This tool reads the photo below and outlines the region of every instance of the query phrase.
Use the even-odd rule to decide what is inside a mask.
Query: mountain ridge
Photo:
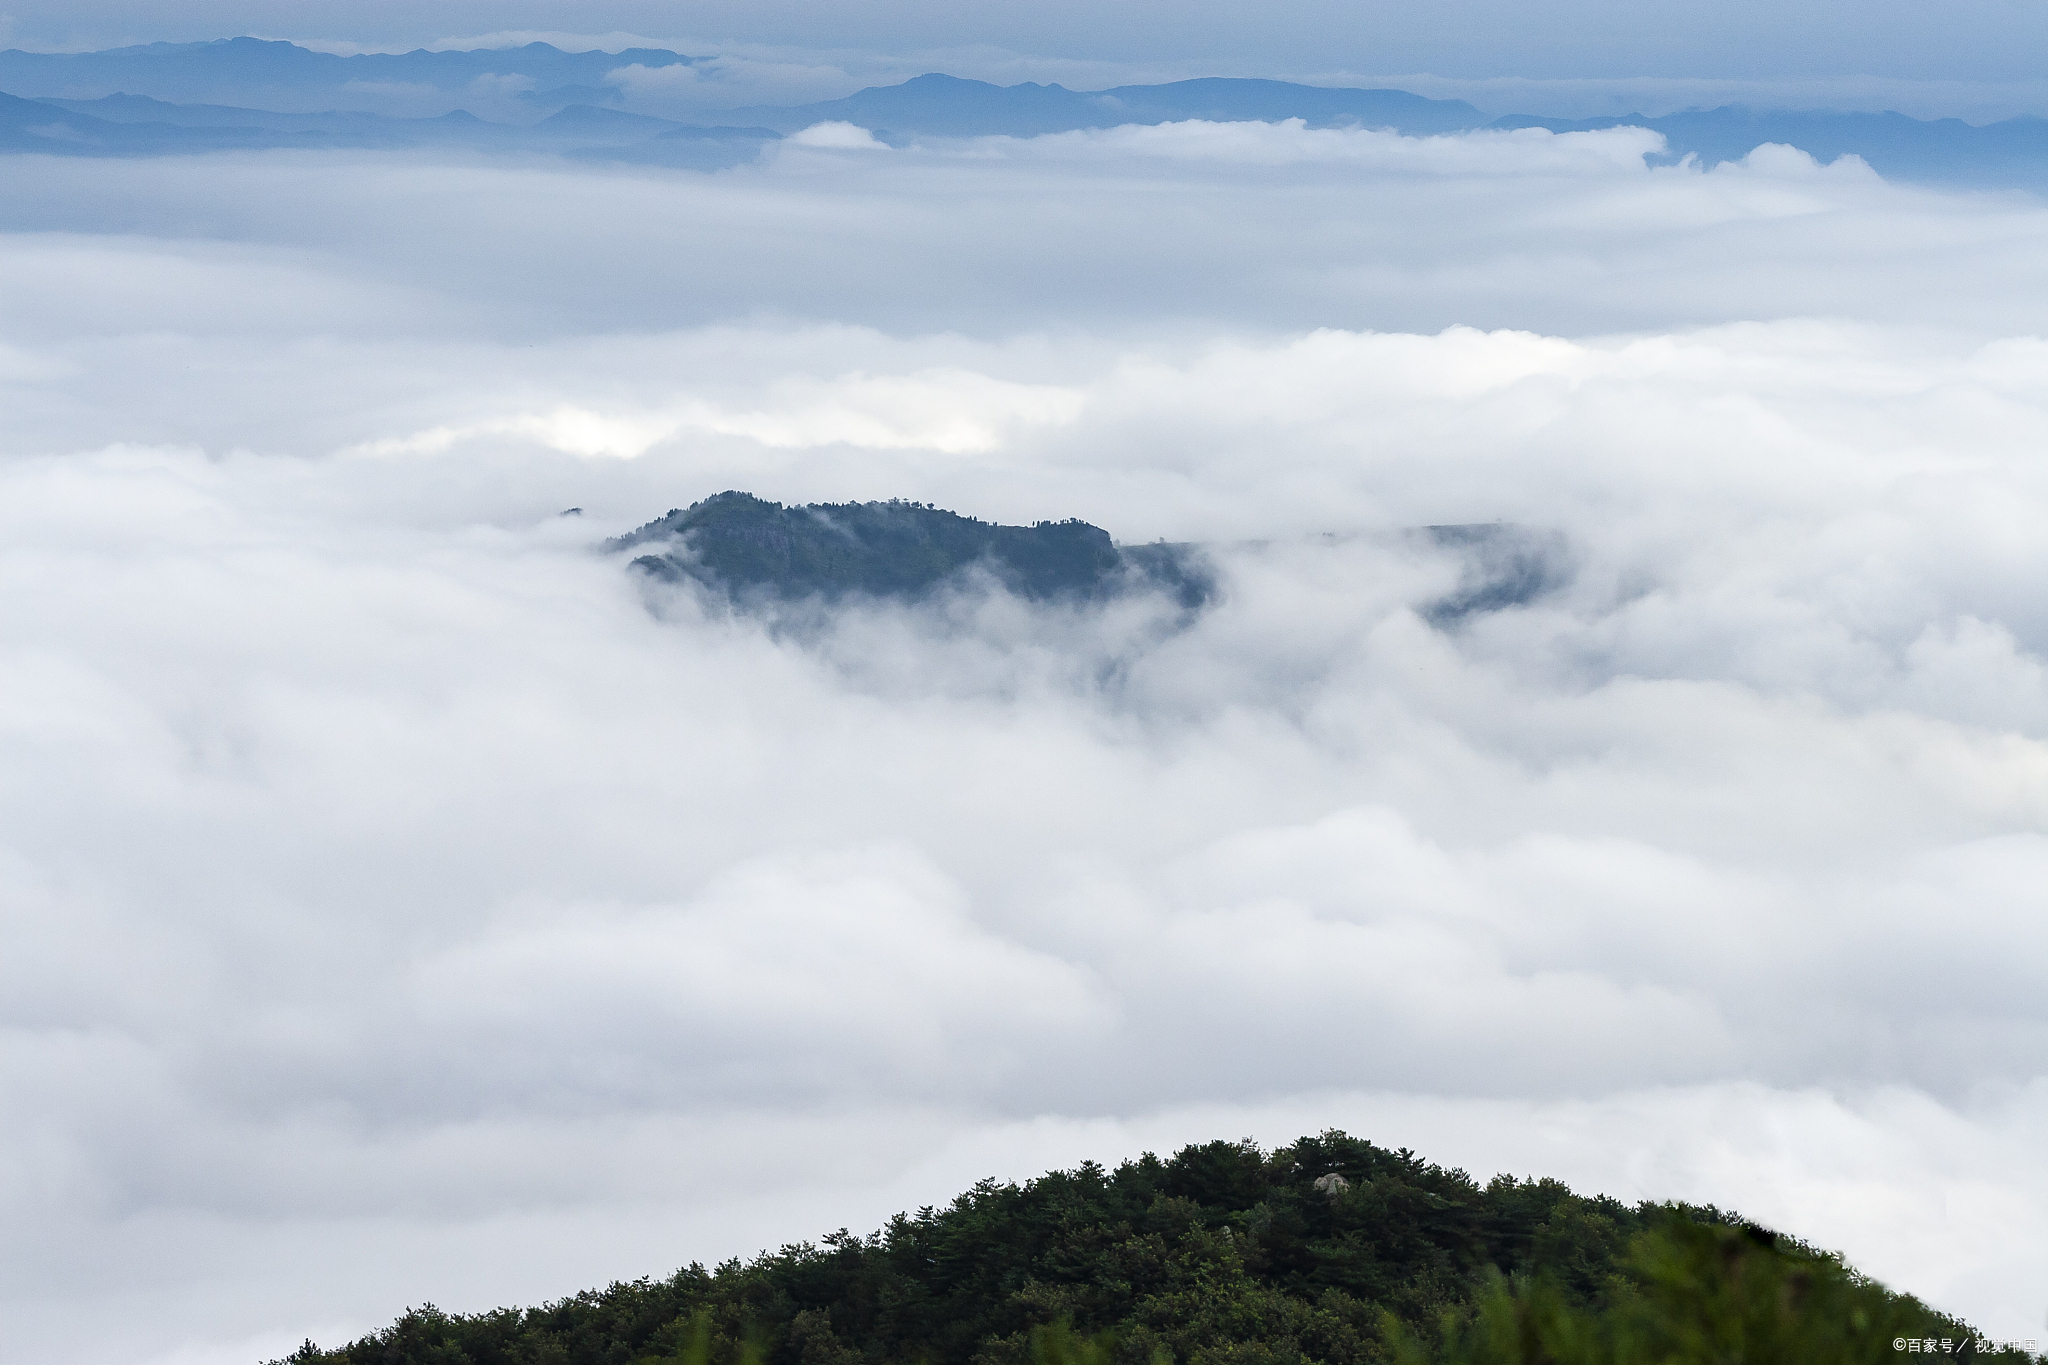
[[[1980,125],[1957,119],[1918,119],[1893,111],[1768,110],[1733,104],[1667,114],[1565,119],[1517,113],[1490,117],[1464,101],[1432,99],[1397,89],[1317,86],[1258,78],[1212,77],[1084,91],[1030,82],[1006,86],[933,72],[834,99],[789,105],[745,105],[674,119],[618,108],[627,95],[610,77],[626,67],[661,69],[705,60],[665,49],[569,52],[538,42],[512,48],[337,55],[274,40],[235,38],[188,44],[151,44],[96,53],[0,52],[0,91],[59,112],[49,117],[9,104],[0,109],[0,150],[88,156],[154,156],[225,150],[445,147],[490,151],[540,151],[591,159],[715,169],[743,164],[776,138],[826,120],[856,123],[892,140],[1000,135],[1023,137],[1137,123],[1302,120],[1311,127],[1381,127],[1412,136],[1535,128],[1561,133],[1642,126],[1666,138],[1668,161],[1691,155],[1707,165],[1740,158],[1764,142],[1797,146],[1823,162],[1854,154],[1888,177],[1938,185],[2048,188],[2048,120],[2027,114]]]
[[[977,572],[1016,595],[1033,600],[1093,601],[1133,591],[1163,590],[1188,609],[1200,608],[1214,593],[1214,583],[1197,550],[1189,546],[1118,546],[1103,529],[1076,518],[1017,526],[988,522],[919,502],[900,500],[788,505],[732,489],[671,512],[603,545],[611,553],[654,547],[631,562],[633,568],[660,582],[698,582],[739,601],[755,598],[840,600],[852,596],[915,599],[967,582]]]
[[[868,1237],[843,1230],[756,1257],[593,1289],[534,1308],[457,1314],[415,1307],[386,1329],[328,1351],[309,1341],[283,1365],[958,1365],[1555,1365],[1865,1365],[1927,1340],[1955,1355],[2019,1365],[2032,1357],[1981,1339],[1967,1324],[1860,1276],[1836,1257],[1712,1207],[1577,1195],[1560,1181],[1498,1177],[1487,1182],[1333,1130],[1268,1151],[1247,1140],[1189,1145],[1165,1160],[1149,1153],[1110,1169],[1091,1161],[1019,1184],[984,1180],[946,1204],[897,1215]]]

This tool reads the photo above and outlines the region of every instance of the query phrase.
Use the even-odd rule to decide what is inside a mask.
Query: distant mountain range
[[[791,131],[820,121],[841,120],[887,131],[939,136],[1035,135],[1130,124],[1149,125],[1193,119],[1217,121],[1278,121],[1297,117],[1316,127],[1355,125],[1396,129],[1414,135],[1455,132],[1485,125],[1485,115],[1464,101],[1434,100],[1397,90],[1316,87],[1271,80],[1212,78],[1084,92],[1030,83],[1006,87],[939,74],[926,74],[895,86],[869,88],[842,99],[782,108],[758,107],[734,111],[734,118]]]
[[[485,89],[527,98],[543,113],[575,103],[602,103],[620,93],[603,82],[610,72],[636,65],[652,69],[691,63],[693,59],[667,50],[566,52],[541,42],[513,48],[342,56],[314,51],[288,42],[239,37],[208,42],[158,43],[87,53],[0,52],[0,89],[24,95],[88,99],[113,93],[139,93],[176,103],[228,103],[296,113],[345,107],[370,112],[428,112],[407,107],[419,101],[439,101],[432,113],[448,113]]]
[[[291,113],[215,105],[180,105],[126,92],[89,99],[27,99],[0,93],[0,150],[75,156],[161,156],[228,150],[465,148],[501,152],[547,152],[583,159],[619,160],[712,169],[743,163],[782,135],[771,128],[692,125],[588,105],[570,105],[525,126],[486,121],[460,110],[434,117],[408,118],[356,111]]]
[[[1955,185],[2037,187],[2048,184],[2048,120],[2027,115],[1981,126],[1954,119],[1920,120],[1894,112],[1766,111],[1733,106],[1665,115],[1569,120],[1520,115],[1491,118],[1463,101],[1430,99],[1400,90],[1319,87],[1269,80],[1214,78],[1086,91],[1029,83],[1006,87],[934,73],[819,103],[730,109],[697,123],[628,112],[615,72],[696,65],[701,60],[670,51],[566,52],[540,42],[510,49],[339,56],[280,42],[239,38],[206,43],[156,44],[90,53],[0,52],[0,134],[0,150],[95,156],[147,156],[241,149],[458,147],[709,168],[749,161],[767,142],[820,122],[846,120],[889,140],[1002,135],[1022,137],[1127,124],[1301,119],[1312,127],[1365,126],[1415,135],[1536,127],[1562,132],[1637,125],[1664,134],[1673,160],[1690,154],[1709,164],[1741,157],[1763,142],[1789,143],[1824,161],[1855,153],[1890,178]]]

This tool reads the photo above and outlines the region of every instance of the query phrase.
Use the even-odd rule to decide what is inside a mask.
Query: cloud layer
[[[1330,1123],[1482,1170],[1553,1173],[1627,1196],[1711,1199],[1775,1220],[2004,1333],[2040,1316],[2045,946],[2031,891],[2048,874],[2041,343],[2033,204],[1917,193],[1771,149],[1726,172],[1646,168],[1634,134],[1430,139],[1196,126],[900,150],[814,141],[720,176],[274,156],[102,167],[22,162],[0,254],[10,296],[0,517],[0,764],[8,1318],[40,1360],[238,1359],[373,1325],[411,1300],[478,1308],[876,1220],[981,1177],[1247,1131],[1273,1141]],[[1081,514],[1128,538],[1209,541],[1226,595],[1191,623],[1160,602],[1052,610],[967,591],[929,610],[871,607],[790,631],[636,581],[594,544],[667,508],[733,485],[787,500],[905,495],[1008,521]],[[1472,569],[1412,526],[1499,520],[1557,533],[1570,573],[1535,603],[1438,627],[1420,613]]]
[[[595,173],[557,162],[262,154],[112,163],[22,157],[12,167],[22,192],[0,208],[16,338],[192,329],[287,336],[460,334],[516,342],[564,332],[658,331],[752,317],[864,324],[899,335],[951,330],[989,338],[1036,330],[1197,335],[1221,328],[1435,330],[1454,324],[1580,333],[1802,316],[1836,316],[2009,335],[2030,328],[2047,285],[2036,249],[2043,211],[2024,195],[1951,196],[1888,185],[1851,157],[1822,168],[1791,149],[1767,147],[1714,170],[1644,164],[1657,143],[1639,130],[1554,135],[1538,130],[1423,139],[1282,125],[1186,124],[890,149],[802,145],[774,148],[761,164],[713,175],[654,169]]]

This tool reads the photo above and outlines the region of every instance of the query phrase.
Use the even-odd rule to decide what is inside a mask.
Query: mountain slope
[[[632,563],[658,580],[697,580],[736,597],[763,595],[789,600],[815,596],[830,600],[852,595],[904,598],[922,596],[977,569],[1021,597],[1096,599],[1134,587],[1162,587],[1190,607],[1200,605],[1211,589],[1192,552],[1169,546],[1118,548],[1105,531],[1077,519],[1040,522],[1028,527],[994,524],[918,503],[900,501],[788,506],[731,490],[670,513],[607,545],[611,550],[658,547]]]
[[[309,1343],[289,1359],[297,1365],[645,1365],[668,1359],[700,1365],[1160,1365],[1350,1365],[1431,1357],[1417,1330],[1481,1310],[1481,1331],[1454,1335],[1443,1352],[1449,1359],[1625,1365],[1700,1361],[1835,1365],[1890,1359],[1893,1339],[1972,1340],[1967,1326],[1858,1278],[1837,1261],[1711,1210],[1578,1197],[1557,1181],[1474,1180],[1334,1131],[1267,1153],[1248,1143],[1214,1142],[1105,1169],[1092,1163],[1016,1185],[984,1181],[943,1208],[899,1215],[870,1237],[841,1233],[758,1257],[587,1292],[538,1308],[456,1316],[421,1307],[380,1333],[328,1352]]]

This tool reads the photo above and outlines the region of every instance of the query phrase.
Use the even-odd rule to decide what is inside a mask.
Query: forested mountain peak
[[[786,506],[740,491],[726,491],[670,513],[606,544],[612,550],[652,547],[632,565],[660,580],[694,580],[737,597],[841,599],[850,596],[917,598],[978,572],[1014,594],[1035,600],[1089,600],[1141,588],[1167,590],[1191,608],[1207,599],[1211,583],[1191,546],[1119,547],[1106,531],[1078,518],[1039,521],[1025,527],[987,522],[924,503],[900,500]]]
[[[1556,1179],[1487,1181],[1334,1131],[1266,1151],[1249,1141],[1215,1141],[1105,1167],[1092,1161],[1019,1184],[984,1180],[946,1205],[897,1215],[872,1235],[841,1232],[755,1257],[586,1292],[539,1308],[461,1315],[416,1308],[386,1330],[330,1352],[307,1343],[290,1365],[647,1365],[666,1360],[717,1365],[1360,1365],[1370,1362],[1489,1361],[1555,1365],[1862,1364],[1894,1358],[1894,1341],[2019,1364],[2030,1357],[1983,1342],[1964,1324],[1866,1280],[1830,1256],[1711,1208],[1578,1196]]]

